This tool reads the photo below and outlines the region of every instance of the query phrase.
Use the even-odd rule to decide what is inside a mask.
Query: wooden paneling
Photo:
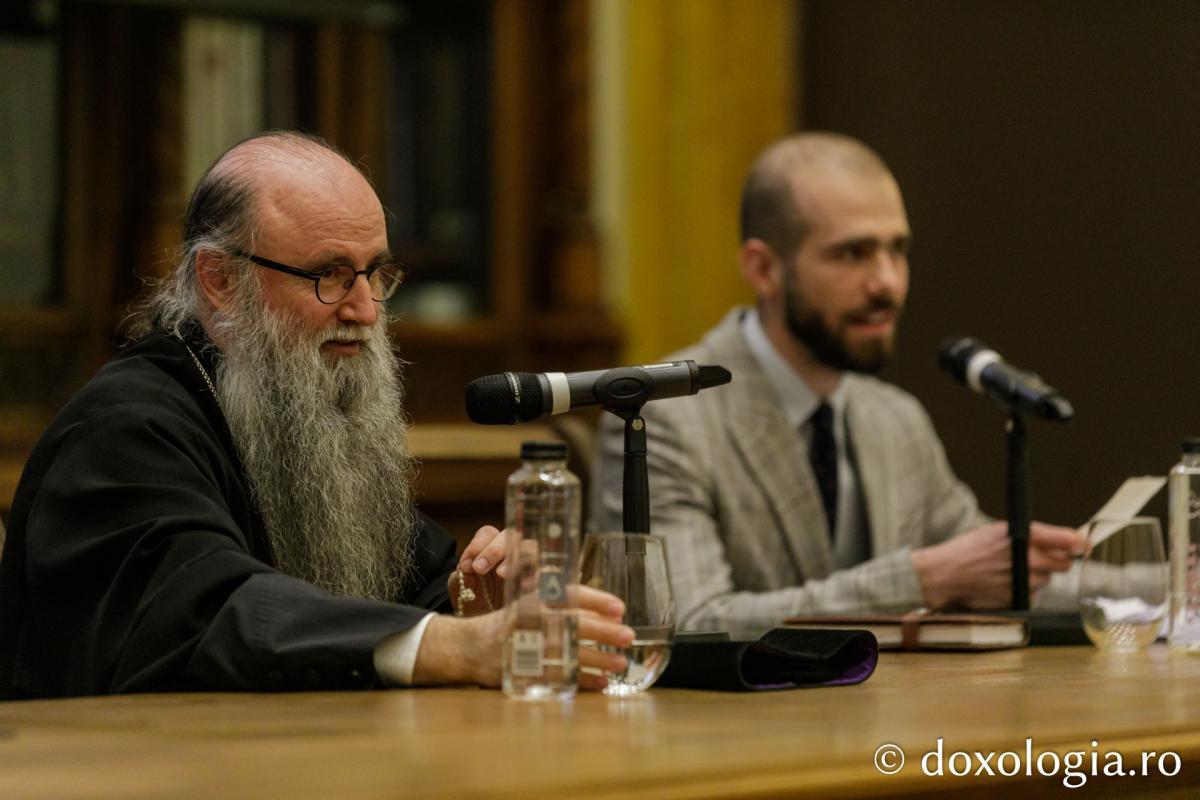
[[[530,315],[531,269],[536,260],[538,189],[540,181],[537,155],[544,151],[540,95],[537,91],[541,34],[540,4],[532,0],[513,0],[493,4],[493,116],[495,129],[493,151],[494,158],[492,255],[493,261],[493,305],[497,319],[517,338]],[[519,350],[513,354],[518,362],[524,359]]]
[[[386,94],[385,69],[385,32],[368,28],[326,24],[318,26],[314,40],[316,73],[315,102],[317,126],[316,133],[335,143],[355,161],[361,162],[378,186],[385,184],[384,171],[386,163],[383,118]]]
[[[474,377],[501,371],[584,370],[616,365],[623,332],[601,305],[597,238],[590,214],[590,144],[591,94],[588,5],[580,0],[510,0],[492,5],[493,120],[492,315],[465,327],[472,339],[468,346],[458,347],[455,328],[399,322],[393,329],[399,352],[409,362],[409,406],[417,422],[465,422],[461,399],[466,384]]]
[[[402,320],[393,329],[398,352],[408,363],[408,411],[418,423],[467,423],[462,401],[465,385],[476,376],[507,370],[580,370],[614,365],[621,332],[599,305],[595,234],[588,213],[590,171],[588,130],[590,118],[589,4],[583,0],[507,0],[491,4],[492,107],[468,110],[490,130],[493,176],[483,182],[491,193],[490,308],[485,316],[449,326]],[[64,282],[62,304],[42,311],[0,314],[0,378],[20,370],[21,392],[0,394],[0,406],[33,403],[49,416],[110,356],[121,338],[116,328],[145,277],[160,275],[171,265],[184,211],[181,48],[180,25],[189,3],[168,8],[106,3],[67,3],[62,18],[63,189],[62,250]],[[360,161],[382,186],[387,163],[388,30],[332,20],[292,22],[297,53],[283,60],[297,71],[284,89],[296,92],[291,114]],[[494,503],[506,474],[468,459],[462,464],[432,460],[420,488],[426,501],[441,505],[453,526],[481,516],[475,504]],[[23,434],[0,441],[0,460],[8,482],[0,481],[0,493],[8,494],[33,439]],[[495,505],[487,507],[487,520],[496,522]]]
[[[454,536],[461,550],[482,525],[504,526],[506,479],[520,464],[519,456],[521,443],[526,440],[556,441],[560,438],[551,427],[543,425],[484,427],[472,425],[431,424],[415,426],[410,432],[409,442],[412,453],[421,463],[421,471],[414,494],[418,507]]]

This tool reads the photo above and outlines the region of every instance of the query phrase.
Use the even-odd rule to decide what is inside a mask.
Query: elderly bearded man
[[[499,684],[502,612],[457,618],[429,611],[450,609],[447,582],[457,565],[478,595],[498,596],[496,577],[503,569],[503,535],[485,526],[457,560],[451,537],[411,506],[414,463],[408,453],[400,384],[381,304],[404,277],[389,255],[383,209],[366,179],[346,158],[318,139],[294,133],[268,133],[243,142],[224,154],[201,180],[188,207],[181,264],[154,292],[140,321],[140,341],[113,359],[62,411],[36,446],[19,485],[0,571],[0,696],[12,698],[191,689],[292,690],[458,682]],[[582,596],[581,637],[622,647],[633,640],[618,599],[593,591]],[[624,657],[587,650],[582,663],[621,669]]]

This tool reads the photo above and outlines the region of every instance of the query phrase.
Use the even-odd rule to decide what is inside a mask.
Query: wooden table
[[[1200,657],[1170,654],[1158,645],[1148,653],[1121,659],[1084,647],[963,654],[885,654],[875,675],[861,686],[754,694],[709,693],[659,689],[628,701],[581,695],[572,704],[508,702],[499,692],[470,689],[275,695],[200,694],[94,698],[0,704],[0,798],[303,798],[482,798],[785,797],[1198,797],[1200,776]],[[1080,751],[1120,751],[1128,768],[1140,766],[1141,751],[1178,752],[1183,768],[1175,777],[1088,777],[1085,790],[1067,790],[1058,777],[965,778],[924,776],[920,755],[934,748],[942,736],[945,751],[1022,752],[1029,736],[1035,750]],[[884,776],[872,764],[877,747],[894,742],[908,754],[900,774]]]

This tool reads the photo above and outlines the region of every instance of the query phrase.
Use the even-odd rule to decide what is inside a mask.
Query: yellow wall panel
[[[598,160],[599,182],[615,187],[610,194],[618,207],[605,230],[610,302],[628,329],[627,361],[646,362],[691,342],[715,323],[731,305],[752,299],[736,270],[737,204],[742,180],[752,158],[766,143],[793,130],[797,116],[796,4],[787,0],[597,0],[597,14],[611,14],[609,29],[624,33],[619,55],[597,69],[620,74],[624,89],[615,93],[625,127],[606,156]]]

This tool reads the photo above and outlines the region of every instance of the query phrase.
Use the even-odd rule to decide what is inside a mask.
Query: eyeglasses
[[[317,299],[324,304],[336,304],[348,295],[359,275],[366,275],[372,299],[377,302],[387,301],[406,278],[409,270],[406,266],[395,263],[386,263],[372,266],[364,270],[357,270],[347,265],[329,266],[317,271],[310,271],[290,266],[248,253],[237,251],[236,255],[243,257],[262,267],[313,281]]]

